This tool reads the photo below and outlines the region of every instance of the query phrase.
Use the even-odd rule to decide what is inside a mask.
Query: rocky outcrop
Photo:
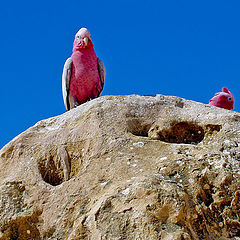
[[[175,240],[192,239],[240,239],[240,114],[235,112],[174,97],[158,95],[154,96],[133,96],[105,96],[86,103],[62,115],[39,122],[15,138],[0,151],[0,239],[103,239],[171,239]]]

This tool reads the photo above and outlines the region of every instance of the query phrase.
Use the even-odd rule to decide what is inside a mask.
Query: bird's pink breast
[[[93,98],[97,96],[98,95],[98,91],[96,90],[100,88],[100,79],[98,70],[97,57],[95,52],[93,48],[89,49],[81,49],[83,50],[73,52],[72,56],[71,57],[73,62],[72,67],[72,71],[69,89],[70,94],[76,96],[80,104],[81,103],[86,102],[89,98]]]

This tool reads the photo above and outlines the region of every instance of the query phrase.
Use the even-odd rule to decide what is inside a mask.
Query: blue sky
[[[235,97],[235,110],[239,112],[240,60],[240,1],[186,1],[182,0],[168,1],[136,1],[124,0],[120,2],[111,0],[101,1],[44,1],[39,2],[31,1],[18,1],[14,0],[1,3],[0,19],[1,39],[0,37],[1,55],[0,61],[1,87],[0,101],[1,107],[0,130],[0,148],[16,136],[40,120],[65,113],[61,90],[61,80],[62,70],[65,60],[71,55],[74,36],[78,29],[84,26],[90,30],[97,55],[104,61],[107,72],[105,88],[102,95],[153,94],[173,95],[200,102],[207,103],[212,96],[224,86],[228,87]]]

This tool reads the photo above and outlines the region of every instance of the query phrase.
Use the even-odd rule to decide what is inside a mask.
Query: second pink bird
[[[209,101],[209,104],[214,106],[230,110],[234,108],[234,98],[231,92],[225,87],[223,87],[221,92],[216,93],[214,97]]]

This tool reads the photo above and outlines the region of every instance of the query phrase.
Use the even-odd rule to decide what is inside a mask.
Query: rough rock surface
[[[95,240],[114,239],[152,239],[176,240],[193,239],[240,239],[240,113],[230,111],[175,97],[158,95],[154,96],[133,96],[105,96],[84,104],[62,115],[39,122],[15,138],[0,151],[0,239],[90,239]]]

